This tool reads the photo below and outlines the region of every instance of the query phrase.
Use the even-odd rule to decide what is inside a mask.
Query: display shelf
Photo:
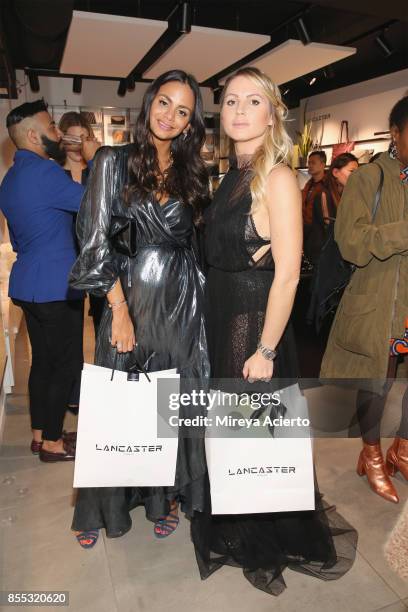
[[[139,109],[133,108],[105,107],[100,107],[57,105],[49,105],[50,113],[57,125],[64,114],[68,112],[77,112],[85,115],[88,120],[93,119],[89,123],[96,137],[104,145],[115,146],[125,144],[132,141],[132,129],[134,126]],[[111,117],[124,117],[124,123],[111,123]]]
[[[381,136],[383,137],[371,138],[357,140],[353,140],[354,144],[372,143],[376,142],[389,141],[391,137]],[[331,143],[333,144],[320,145],[320,149],[328,148],[332,148],[338,144],[340,143]]]

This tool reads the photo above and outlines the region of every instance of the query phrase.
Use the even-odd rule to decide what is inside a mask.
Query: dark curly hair
[[[176,81],[188,85],[194,93],[195,101],[194,109],[190,121],[190,129],[185,139],[183,133],[172,141],[171,146],[173,162],[165,179],[164,188],[166,192],[179,199],[184,203],[193,206],[194,223],[198,224],[201,220],[201,214],[209,199],[209,176],[200,152],[205,141],[205,130],[202,100],[198,83],[192,75],[180,70],[171,70],[161,75],[150,84],[144,95],[141,111],[136,122],[134,134],[134,143],[129,152],[129,178],[124,195],[125,202],[129,203],[133,194],[143,200],[150,194],[158,189],[158,178],[160,171],[156,148],[152,141],[150,127],[150,111],[152,103],[162,86],[167,83]]]
[[[389,128],[397,127],[400,133],[405,127],[408,122],[408,95],[406,95],[397,102],[392,109],[389,118]]]

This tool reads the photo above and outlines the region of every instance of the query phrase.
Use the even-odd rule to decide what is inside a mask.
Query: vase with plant
[[[314,140],[312,133],[313,131],[313,123],[311,119],[307,120],[306,117],[308,103],[306,102],[304,107],[303,118],[303,127],[302,131],[297,131],[298,138],[297,145],[299,157],[299,166],[302,167],[306,166],[309,153],[313,150],[319,149],[323,140],[324,126],[324,122],[322,119],[321,132],[318,140]]]

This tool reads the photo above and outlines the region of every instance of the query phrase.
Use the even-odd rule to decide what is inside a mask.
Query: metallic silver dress
[[[129,147],[103,147],[95,158],[77,220],[77,233],[82,251],[71,272],[71,285],[95,295],[105,295],[120,278],[135,329],[138,345],[132,353],[118,355],[117,369],[125,370],[137,360],[143,364],[153,354],[146,369],[153,371],[178,367],[182,379],[197,379],[203,381],[210,375],[204,326],[203,309],[204,278],[198,267],[192,247],[193,228],[192,209],[172,197],[163,206],[152,196],[143,201],[131,201],[130,205],[125,204],[121,196],[126,179]],[[144,505],[148,519],[154,520],[169,511],[169,500],[178,499],[184,512],[191,516],[197,510],[203,510],[206,469],[204,443],[203,437],[180,437],[175,483],[174,487],[124,488],[92,488],[79,490],[73,521],[73,530],[85,530],[105,527],[108,537],[120,536],[131,528],[130,510],[140,504]],[[105,308],[97,340],[95,364],[111,368],[116,351],[110,344],[111,324],[111,310]],[[112,406],[112,418],[116,418],[115,406]]]

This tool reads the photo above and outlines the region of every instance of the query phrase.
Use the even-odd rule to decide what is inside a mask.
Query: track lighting
[[[311,40],[309,33],[303,20],[304,19],[300,17],[300,18],[296,20],[295,25],[299,38],[304,45],[310,44]]]
[[[38,77],[36,73],[30,71],[29,73],[28,71],[28,77],[30,85],[31,90],[34,94],[40,91],[40,86]]]
[[[335,71],[333,66],[331,64],[323,69],[323,73],[326,79],[333,79],[335,76]]]
[[[123,97],[126,95],[127,89],[127,84],[126,79],[122,78],[123,79],[120,79],[118,88],[117,93],[118,96]]]
[[[387,40],[384,33],[382,33],[375,38],[375,41],[382,51],[385,57],[390,57],[394,52],[394,50],[391,45]]]
[[[222,89],[223,88],[219,86],[214,88],[213,89],[213,101],[215,105],[221,104],[220,103],[221,95]]]
[[[309,82],[310,87],[311,86],[317,81],[317,77],[316,76],[312,76],[312,77]]]
[[[135,80],[134,76],[130,76],[126,79],[126,83],[127,91],[129,92],[133,92],[135,89]]]
[[[286,96],[290,91],[290,88],[287,88],[283,91],[282,96]]]
[[[79,76],[74,76],[73,81],[73,93],[78,94],[80,94],[82,90],[82,78]]]

